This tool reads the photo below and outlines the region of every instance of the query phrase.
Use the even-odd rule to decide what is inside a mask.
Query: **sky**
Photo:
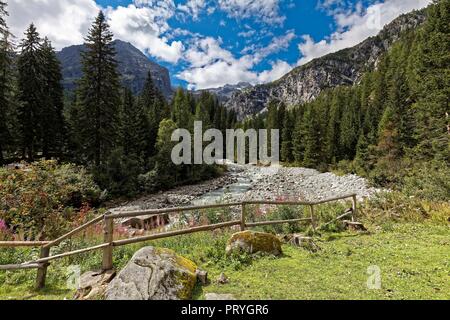
[[[150,58],[169,69],[173,85],[196,89],[216,88],[228,84],[247,82],[254,84],[271,82],[280,78],[294,68],[326,54],[356,45],[367,38],[375,35],[387,24],[401,14],[427,6],[432,0],[214,0],[8,0],[9,19],[8,23],[18,43],[31,21],[35,24],[42,37],[47,36],[58,50],[70,45],[81,44],[93,20],[100,10],[104,11],[115,37],[134,45]]]

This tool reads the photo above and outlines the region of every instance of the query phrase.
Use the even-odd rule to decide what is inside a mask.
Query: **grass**
[[[237,271],[230,268],[223,270],[214,268],[210,269],[213,280],[222,270],[230,279],[230,283],[224,286],[215,284],[202,288],[199,298],[210,292],[232,294],[239,299],[299,299],[303,300],[316,299],[425,299],[450,299],[450,240],[448,227],[411,224],[395,224],[390,231],[380,231],[374,234],[360,235],[346,233],[333,236],[319,243],[322,249],[319,253],[314,254],[291,246],[284,246],[284,256],[278,259],[268,257],[257,260],[245,269]],[[380,290],[369,290],[367,284],[369,277],[368,270],[369,266],[378,266],[381,270],[382,285]]]
[[[121,248],[115,251],[115,264],[120,270],[136,250],[147,245],[169,248],[192,260],[209,273],[211,284],[203,287],[198,286],[194,294],[194,299],[204,299],[205,293],[221,293],[232,294],[239,299],[405,299],[450,299],[450,234],[448,225],[425,223],[404,223],[396,222],[379,226],[373,225],[369,228],[372,233],[362,234],[345,232],[324,234],[318,243],[322,250],[317,253],[310,253],[302,249],[286,245],[283,248],[285,255],[279,258],[269,257],[260,257],[252,260],[247,257],[238,257],[226,258],[224,250],[229,233],[203,233]],[[101,260],[99,252],[70,260],[66,259],[50,267],[48,273],[48,287],[43,291],[34,291],[32,287],[36,271],[4,272],[0,273],[0,299],[72,299],[74,291],[66,287],[67,266],[81,263],[82,271],[96,268]],[[368,289],[367,284],[369,277],[368,270],[369,266],[378,266],[381,270],[381,289],[377,290]],[[230,284],[219,285],[214,282],[223,271],[230,279]],[[13,256],[34,255],[29,252],[15,252],[9,254],[9,261]]]

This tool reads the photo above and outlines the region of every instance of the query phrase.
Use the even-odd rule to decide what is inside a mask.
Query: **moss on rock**
[[[252,254],[259,252],[267,253],[273,255],[278,256],[282,254],[281,241],[275,236],[271,234],[251,231],[243,231],[245,232],[240,232],[233,235],[228,242],[226,250],[227,254],[238,251],[247,253]]]
[[[147,247],[138,251],[127,265],[110,284],[106,292],[106,300],[186,300],[192,298],[192,293],[197,281],[196,271],[197,267],[193,262],[183,257],[178,255],[173,250]]]

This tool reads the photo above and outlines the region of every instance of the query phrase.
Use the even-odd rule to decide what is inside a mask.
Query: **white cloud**
[[[198,20],[199,16],[201,12],[206,6],[206,1],[204,0],[188,0],[183,4],[178,4],[177,9],[188,15],[192,17],[193,20]]]
[[[173,0],[138,0],[126,7],[120,6],[116,8],[102,8],[93,0],[9,0],[9,8],[10,16],[8,22],[12,31],[19,40],[30,23],[34,22],[38,30],[42,36],[48,36],[57,50],[61,49],[66,46],[83,43],[88,30],[99,10],[103,9],[106,14],[112,31],[115,35],[115,38],[130,42],[144,52],[164,61],[175,63],[182,57],[183,45],[180,41],[169,41],[166,35],[171,28],[166,21],[174,15],[176,8]]]
[[[144,4],[130,5],[127,7],[118,7],[115,9],[109,8],[107,13],[111,30],[115,35],[116,38],[128,41],[144,52],[167,62],[176,63],[181,58],[183,50],[183,44],[179,41],[173,41],[169,43],[168,38],[163,35],[170,30],[167,20],[173,16],[175,8],[172,1],[158,1],[156,5],[152,3],[150,7]]]
[[[229,51],[221,47],[222,43],[220,39],[215,39],[211,37],[196,40],[186,52],[183,58],[189,63],[189,67],[177,75],[178,78],[187,81],[191,89],[201,89],[221,87],[227,84],[236,84],[240,82],[247,82],[255,84],[269,82],[279,78],[291,70],[293,68],[287,63],[280,60],[272,64],[271,69],[258,73],[252,69],[266,57],[270,55],[286,48],[296,35],[291,31],[284,35],[279,37],[275,37],[267,47],[261,48],[252,54],[247,54],[237,58]]]
[[[274,81],[279,79],[292,70],[293,68],[291,65],[286,62],[281,60],[278,60],[274,63],[272,63],[272,69],[261,72],[258,76],[258,81],[261,83],[266,83]]]
[[[286,19],[285,16],[280,14],[280,0],[218,0],[219,8],[227,13],[229,17],[239,19],[245,19],[252,18],[257,21],[273,25],[274,24],[278,25],[282,25]]]
[[[338,30],[329,37],[329,39],[316,42],[308,35],[302,35],[304,42],[298,45],[302,58],[298,61],[298,65],[304,64],[316,58],[356,45],[369,37],[374,36],[379,33],[384,26],[389,23],[401,14],[425,7],[431,3],[431,0],[416,0],[412,1],[396,0],[386,0],[385,2],[372,5],[365,10],[358,4],[354,11],[338,10],[333,11],[334,17]],[[342,2],[338,0],[326,0],[325,5],[330,5]]]
[[[254,36],[256,33],[256,31],[254,30],[249,30],[247,31],[243,31],[239,33],[238,32],[238,36],[242,37],[247,38]]]
[[[93,0],[10,0],[8,4],[8,9],[10,14],[8,21],[11,31],[18,39],[22,38],[25,31],[32,21],[35,25],[40,33],[49,37],[57,49],[70,45],[83,43],[83,39],[87,32],[93,20],[100,9]]]

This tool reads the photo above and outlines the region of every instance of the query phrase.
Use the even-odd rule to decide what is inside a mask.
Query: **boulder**
[[[208,272],[201,270],[197,270],[196,273],[197,279],[199,283],[203,285],[207,285],[209,281],[208,276]]]
[[[304,236],[299,234],[295,234],[293,235],[292,235],[289,241],[289,244],[299,247],[311,252],[316,252],[320,250],[320,247],[314,242],[313,238]]]
[[[90,271],[83,274],[80,278],[79,282],[78,289],[73,299],[80,300],[91,300],[101,298],[104,294],[106,290],[108,285],[112,280],[115,277],[116,273],[113,269],[109,271]]]
[[[177,255],[171,250],[147,247],[138,251],[126,266],[108,286],[105,296],[105,300],[183,300],[190,299],[197,280],[196,272],[197,266],[191,261],[183,257]]]
[[[227,254],[230,254],[235,251],[248,252],[246,253],[252,254],[260,252],[265,253],[271,254],[277,256],[282,255],[281,241],[275,236],[271,234],[251,231],[243,231],[245,232],[240,232],[233,235],[228,242],[226,250]]]
[[[358,222],[351,221],[345,220],[347,221],[343,221],[344,224],[347,229],[353,231],[360,231],[364,232],[368,231],[367,229],[362,223]]]
[[[224,285],[224,284],[228,284],[229,282],[229,278],[223,273],[221,273],[216,282],[219,284]]]

